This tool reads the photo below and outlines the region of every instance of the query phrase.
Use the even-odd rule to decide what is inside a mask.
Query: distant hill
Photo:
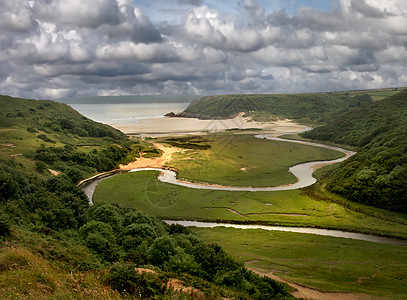
[[[347,161],[328,178],[327,188],[336,193],[340,194],[353,201],[393,210],[407,212],[407,91],[403,91],[387,99],[369,104],[351,111],[324,126],[303,134],[304,137],[361,147],[358,153]]]
[[[109,137],[115,139],[126,139],[126,137],[122,132],[107,125],[95,122],[85,117],[67,105],[47,100],[35,100],[15,98],[7,96],[0,96],[0,128],[8,127],[19,128],[34,132],[43,131],[41,132],[60,136],[63,132],[82,137]]]
[[[55,101],[64,103],[69,104],[112,104],[135,103],[190,103],[194,99],[202,97],[198,95],[127,95],[125,96],[100,96],[94,97],[72,98],[66,98],[56,99]]]
[[[251,117],[257,121],[266,121],[273,117],[279,117],[295,119],[298,121],[305,121],[328,122],[337,116],[354,108],[376,100],[380,100],[396,93],[398,89],[381,89],[379,90],[369,90],[342,92],[319,93],[297,94],[280,94],[244,95],[246,94],[232,95],[206,96],[196,100],[191,103],[184,112],[180,113],[179,116],[186,117],[195,117],[203,119],[217,119],[230,118],[235,116],[241,112],[245,112],[247,116]]]

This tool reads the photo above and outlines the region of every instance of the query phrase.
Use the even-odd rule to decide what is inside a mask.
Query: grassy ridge
[[[124,163],[135,158],[140,151],[147,151],[152,147],[145,142],[129,140],[125,134],[107,125],[95,122],[83,116],[66,104],[45,100],[34,100],[14,98],[6,96],[0,96],[0,159],[7,160],[11,159],[21,164],[29,170],[48,178],[51,174],[48,169],[64,173],[75,183],[96,173],[110,170],[114,168],[120,163]]]
[[[334,171],[328,180],[327,189],[342,195],[351,200],[392,210],[407,212],[407,92],[404,91],[387,99],[367,105],[362,108],[356,109],[344,115],[339,119],[302,135],[306,137],[321,140],[351,145],[360,147],[359,153],[344,163],[342,167]]]
[[[95,137],[100,138],[109,137],[115,139],[126,139],[125,135],[119,131],[107,125],[97,123],[83,116],[67,105],[45,100],[33,100],[14,98],[6,96],[0,96],[0,106],[2,109],[0,112],[0,128],[24,128],[33,133],[40,132],[45,135],[47,134],[56,135],[63,133],[70,135],[75,135],[81,137]],[[53,140],[51,136],[49,140]]]
[[[203,97],[198,100],[193,102],[180,116],[187,117],[197,117],[202,119],[223,118],[229,118],[234,116],[241,112],[245,112],[247,116],[251,117],[257,121],[264,121],[269,120],[274,117],[279,117],[295,119],[304,122],[310,121],[317,122],[327,122],[337,117],[338,115],[372,101],[381,99],[388,95],[392,95],[398,91],[394,90],[373,90],[344,92],[301,94],[261,95],[231,95],[209,96]]]

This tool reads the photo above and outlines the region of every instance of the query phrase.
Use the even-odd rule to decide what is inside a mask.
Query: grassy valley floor
[[[291,191],[269,192],[244,192],[218,191],[191,189],[157,181],[158,171],[144,171],[133,173],[126,173],[107,179],[100,183],[95,192],[93,199],[94,203],[116,203],[120,205],[153,214],[161,218],[172,219],[178,219],[249,223],[261,223],[277,225],[331,228],[407,238],[407,221],[405,216],[394,213],[383,214],[379,209],[370,208],[376,216],[355,211],[336,203],[315,200],[297,190]]]
[[[276,232],[268,232],[261,230],[242,230],[230,228],[219,228],[209,229],[197,228],[193,231],[208,242],[215,242],[219,244],[229,253],[239,261],[243,262],[248,267],[263,273],[271,273],[290,282],[311,287],[324,291],[351,293],[361,293],[388,299],[404,299],[407,292],[407,279],[405,275],[407,268],[407,252],[405,246],[399,246],[385,245],[348,239],[327,237],[308,234]],[[344,294],[342,299],[360,299],[356,296]],[[330,299],[327,294],[325,299]]]
[[[190,181],[233,186],[275,186],[293,183],[297,181],[294,175],[288,172],[289,167],[302,163],[317,160],[330,160],[344,156],[339,152],[321,148],[285,142],[271,141],[257,138],[250,134],[217,133],[201,137],[187,137],[167,139],[162,141],[178,147],[185,147],[193,148],[181,153],[177,153],[173,156],[173,160],[167,163],[168,166],[174,167],[179,170],[178,178]]]

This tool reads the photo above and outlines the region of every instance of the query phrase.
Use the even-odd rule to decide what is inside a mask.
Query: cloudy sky
[[[407,86],[407,0],[231,0],[225,1],[201,0],[0,0],[0,94],[29,98],[48,99],[102,95],[149,94],[200,94],[305,92]]]

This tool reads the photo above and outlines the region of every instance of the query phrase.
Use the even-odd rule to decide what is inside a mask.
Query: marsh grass
[[[317,160],[329,160],[338,158],[344,155],[339,152],[327,149],[285,142],[281,142],[259,139],[247,134],[217,133],[219,134],[209,134],[205,143],[211,146],[208,150],[191,150],[173,155],[173,160],[166,164],[179,170],[178,178],[191,181],[234,186],[275,186],[293,183],[297,181],[294,175],[288,172],[289,167],[302,163]]]
[[[229,253],[239,261],[245,263],[246,266],[262,272],[270,272],[286,280],[321,290],[332,291],[364,293],[391,299],[403,299],[407,293],[407,278],[405,274],[407,267],[407,252],[405,246],[393,246],[341,238],[336,238],[306,234],[258,230],[241,230],[230,228],[216,228],[210,229],[194,228],[194,232],[209,242],[215,242],[219,244]]]

